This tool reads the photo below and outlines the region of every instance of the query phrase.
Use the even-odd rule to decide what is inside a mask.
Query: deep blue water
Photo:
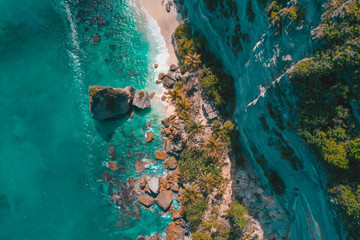
[[[126,0],[63,1],[27,0],[0,0],[0,207],[0,239],[135,239],[140,235],[147,235],[163,231],[169,221],[170,216],[163,216],[156,206],[152,212],[140,208],[137,202],[129,197],[126,210],[110,202],[110,195],[118,190],[121,194],[128,177],[138,177],[133,164],[136,159],[144,156],[153,160],[153,152],[161,147],[159,128],[163,109],[154,102],[151,110],[136,111],[134,119],[125,118],[117,121],[97,122],[89,117],[87,88],[92,85],[103,85],[117,87],[132,86],[137,89],[158,90],[154,82],[155,73],[153,66],[158,50],[163,49],[161,43],[148,42],[149,34],[139,11],[135,9],[132,1]],[[105,165],[109,158],[107,147],[116,145],[116,162],[125,169],[118,172],[109,172]],[[143,144],[145,131],[142,127],[149,119],[153,126],[151,130],[156,133],[156,140],[148,144]],[[156,163],[146,170],[147,175],[163,173],[162,163]],[[92,36],[98,33],[101,37],[100,43],[93,43]],[[101,181],[108,175],[112,175],[113,181]],[[140,76],[128,76],[131,71],[137,71]],[[126,157],[129,152],[133,157]]]

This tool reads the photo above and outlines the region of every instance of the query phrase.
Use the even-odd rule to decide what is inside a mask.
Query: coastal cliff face
[[[208,41],[209,50],[214,53],[223,64],[228,73],[234,77],[236,92],[236,109],[233,115],[237,123],[242,150],[247,161],[237,165],[234,175],[234,195],[246,205],[251,215],[260,222],[266,238],[303,239],[344,239],[344,233],[331,205],[326,187],[327,175],[323,168],[303,141],[293,129],[296,122],[296,117],[293,112],[296,101],[287,77],[287,72],[299,61],[314,54],[318,43],[313,39],[312,30],[319,25],[323,11],[322,6],[326,1],[314,0],[289,1],[285,6],[289,8],[299,3],[305,10],[304,19],[296,23],[292,21],[282,21],[278,23],[270,23],[266,14],[267,1],[245,1],[237,0],[224,2],[203,0],[184,0],[184,11],[191,23]]]

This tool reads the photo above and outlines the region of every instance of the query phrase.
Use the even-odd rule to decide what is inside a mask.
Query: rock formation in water
[[[133,105],[140,109],[144,109],[150,107],[151,107],[150,98],[148,91],[136,90],[133,102]]]
[[[129,113],[132,107],[132,103],[134,96],[134,89],[131,87],[127,87],[123,89],[119,88],[106,87],[100,86],[91,86],[89,89],[90,113],[93,118],[99,120],[108,120],[118,118],[123,116]]]

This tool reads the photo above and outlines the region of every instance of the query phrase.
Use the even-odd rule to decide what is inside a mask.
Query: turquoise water
[[[143,24],[154,24],[134,7],[134,2],[126,0],[80,1],[0,0],[0,207],[0,239],[135,239],[139,236],[163,231],[171,219],[155,206],[153,212],[140,208],[134,196],[125,199],[122,208],[111,202],[111,193],[126,193],[126,178],[139,176],[132,163],[139,157],[153,159],[153,152],[161,148],[160,121],[164,113],[161,105],[154,102],[151,110],[136,111],[134,119],[125,118],[117,121],[97,122],[89,117],[87,89],[91,85],[103,85],[117,87],[131,86],[152,91],[160,91],[153,81],[156,75],[153,65],[156,61],[166,68],[166,51],[163,40],[152,42],[151,37],[158,29]],[[106,162],[110,159],[106,148],[116,145],[116,163],[125,169],[118,172],[111,172],[106,167]],[[143,127],[148,119],[156,136],[155,141],[145,144]],[[145,174],[156,175],[165,172],[160,161],[145,170]],[[96,14],[107,20],[103,26],[94,21]],[[101,35],[101,42],[92,44],[92,36],[97,33]],[[112,175],[111,184],[105,179],[107,175]],[[137,70],[138,76],[128,74]]]

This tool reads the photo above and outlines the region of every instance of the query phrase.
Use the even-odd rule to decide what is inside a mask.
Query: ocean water
[[[162,148],[160,121],[164,115],[164,107],[158,97],[152,100],[152,109],[136,111],[133,119],[125,118],[116,121],[98,122],[91,118],[88,109],[88,86],[101,85],[117,87],[132,86],[136,89],[144,89],[158,93],[163,90],[153,82],[159,71],[166,71],[168,54],[155,21],[136,8],[133,0],[57,0],[53,1],[37,0],[0,0],[0,207],[0,239],[135,239],[139,236],[164,231],[170,219],[170,215],[165,215],[156,205],[151,212],[140,207],[135,197],[129,194],[127,178],[138,178],[142,174],[135,171],[134,161],[140,158],[154,159],[154,151]],[[106,162],[111,159],[106,149],[110,146],[116,146],[116,163],[124,169],[114,172],[107,169]],[[149,175],[160,175],[165,173],[161,162],[155,162],[143,172]],[[155,141],[144,144],[146,130],[155,132]],[[94,34],[100,34],[100,42],[92,43]],[[153,126],[149,129],[142,129],[148,119]],[[159,70],[152,67],[155,62],[160,64]],[[124,198],[114,204],[119,197]]]

